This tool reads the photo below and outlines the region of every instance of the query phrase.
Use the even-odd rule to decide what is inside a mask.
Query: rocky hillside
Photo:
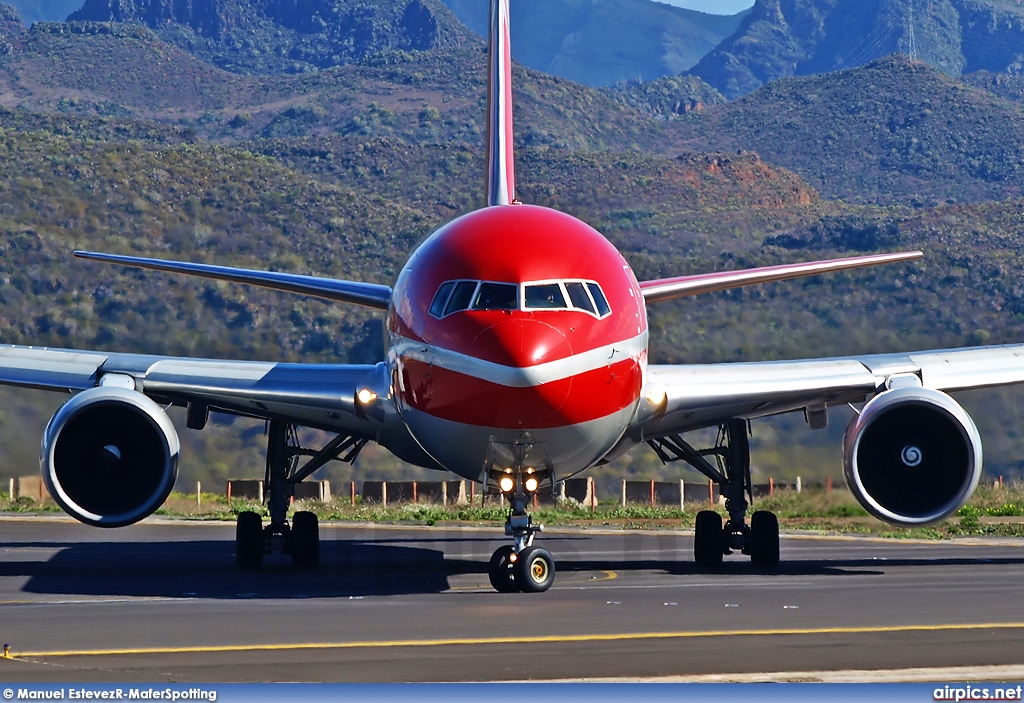
[[[1024,103],[1024,75],[1016,74],[996,73],[985,71],[981,71],[964,76],[964,81],[971,85],[986,89],[993,94],[1008,100],[1019,103]]]
[[[481,144],[485,119],[485,56],[479,51],[454,49],[423,52],[394,52],[351,65],[293,76],[243,76],[221,70],[162,40],[146,27],[113,23],[39,23],[9,42],[12,51],[0,58],[0,103],[39,111],[144,118],[187,125],[198,137],[221,141],[253,138],[337,134],[398,137],[414,142]],[[516,143],[567,148],[654,150],[663,142],[662,128],[617,97],[594,89],[517,66],[515,72]]]
[[[826,196],[855,202],[927,204],[1019,197],[1024,193],[1024,114],[1020,106],[943,74],[928,65],[894,55],[857,69],[825,75],[776,81],[745,97],[674,122],[672,131],[680,140],[677,146],[697,151],[740,148],[756,150],[768,161],[795,171]]]
[[[690,76],[669,76],[652,81],[632,81],[618,84],[612,88],[606,90],[606,93],[644,114],[662,120],[671,120],[683,115],[727,102],[723,95],[716,90],[696,77]]]
[[[825,73],[859,66],[895,51],[911,55],[951,75],[982,70],[1006,72],[1018,70],[1024,61],[1024,4],[1019,0],[860,0],[855,3],[832,0],[757,0],[750,14],[746,16],[736,32],[703,58],[691,71],[731,99],[747,93],[777,78]]]
[[[17,11],[10,5],[0,3],[0,38],[7,36],[12,36],[24,31],[24,26]]]
[[[170,0],[86,0],[84,6],[70,16],[69,20],[144,24],[154,30],[163,38],[205,61],[230,71],[246,74],[270,74],[293,73],[359,62],[375,54],[388,51],[422,51],[474,45],[478,42],[438,0],[272,0],[268,2],[252,2],[248,0],[227,0],[218,3],[192,2],[181,3]]]

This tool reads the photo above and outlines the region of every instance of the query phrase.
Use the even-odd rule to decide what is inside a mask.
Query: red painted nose
[[[564,333],[549,324],[531,319],[509,319],[497,323],[481,331],[474,340],[470,352],[472,356],[506,366],[525,368],[571,356],[572,351]]]
[[[511,319],[500,322],[481,331],[474,340],[471,352],[473,356],[506,366],[528,368],[571,356],[572,351],[564,333],[551,325],[531,319]],[[564,420],[560,414],[568,399],[572,388],[572,377],[564,377],[506,389],[488,400],[492,410],[508,416],[503,426],[547,426],[559,424]]]

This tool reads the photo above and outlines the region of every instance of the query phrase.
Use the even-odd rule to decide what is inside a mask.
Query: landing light
[[[666,391],[662,388],[654,388],[647,393],[646,398],[649,403],[656,406],[660,406],[666,399]]]
[[[539,485],[537,479],[531,476],[525,480],[525,487],[527,491],[532,493],[536,491]]]
[[[499,484],[502,491],[507,493],[512,491],[515,484],[514,479],[508,476],[504,476],[500,481]]]
[[[377,394],[368,388],[362,388],[357,393],[357,399],[361,404],[366,405],[371,403],[377,398]]]

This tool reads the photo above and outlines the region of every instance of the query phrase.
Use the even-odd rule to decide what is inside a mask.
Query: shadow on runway
[[[435,593],[449,591],[451,576],[479,575],[481,584],[486,584],[487,560],[478,543],[500,541],[493,538],[440,537],[412,538],[388,536],[349,540],[324,540],[321,544],[321,568],[311,571],[295,570],[287,556],[270,556],[261,571],[241,571],[234,566],[234,541],[227,540],[91,542],[0,542],[0,551],[16,556],[13,560],[0,560],[0,577],[28,578],[20,590],[31,594],[236,599],[320,598]],[[780,578],[796,576],[877,577],[896,567],[961,567],[1024,564],[1024,558],[939,557],[860,558],[784,561],[772,573],[756,569],[746,558],[727,558],[718,569],[697,569],[684,542],[666,542],[662,548],[631,551],[620,544],[621,553],[597,561],[575,551],[582,537],[560,538],[551,545],[560,574],[591,573],[613,570],[621,576],[642,572],[680,576],[758,576]],[[32,560],[33,550],[57,551],[41,560]]]
[[[443,550],[361,541],[324,540],[321,544],[321,568],[303,571],[292,567],[290,556],[269,555],[262,569],[246,572],[235,567],[234,541],[197,540],[185,542],[22,543],[0,544],[0,551],[40,548],[61,550],[43,561],[0,560],[0,577],[28,577],[22,592],[73,595],[155,597],[191,597],[215,599],[264,598],[311,598],[444,592],[450,588]]]

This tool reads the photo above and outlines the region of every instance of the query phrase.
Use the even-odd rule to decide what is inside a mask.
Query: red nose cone
[[[506,366],[525,368],[534,366],[570,356],[572,351],[564,333],[551,325],[532,319],[514,318],[501,321],[482,330],[474,339],[469,354],[475,357]]]
[[[526,369],[571,356],[572,351],[564,334],[550,325],[533,319],[515,318],[501,321],[481,331],[475,339],[470,352],[472,356],[506,366]],[[559,415],[569,397],[572,386],[572,378],[560,378],[549,382],[512,389],[503,393],[500,397],[491,397],[486,404],[490,410],[515,419],[520,426],[535,424],[542,426],[562,424],[565,420]]]

